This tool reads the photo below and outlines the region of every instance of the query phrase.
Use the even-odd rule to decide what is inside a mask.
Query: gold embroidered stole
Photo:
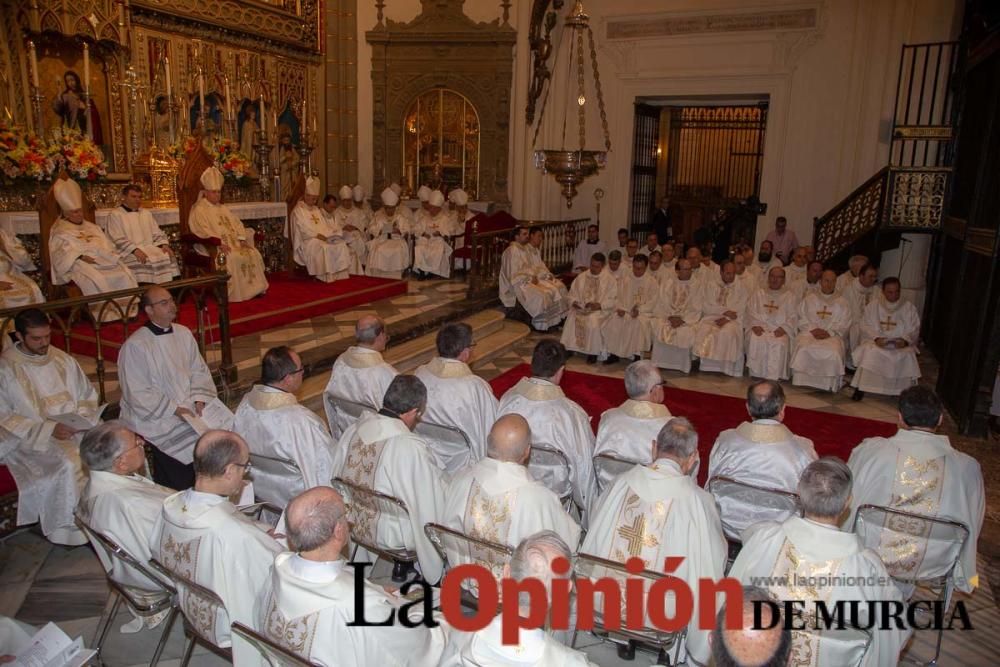
[[[469,536],[505,545],[509,543],[509,534],[512,516],[511,509],[515,492],[509,491],[497,496],[491,496],[484,491],[479,481],[475,479],[470,489],[465,511],[464,529]],[[462,555],[462,562],[477,564],[490,570],[498,582],[502,578],[505,561],[492,551],[471,543],[467,553]],[[471,581],[468,588],[478,595],[478,584]]]
[[[301,656],[310,657],[319,618],[319,611],[295,618],[287,619],[278,608],[273,589],[268,594],[264,624],[262,630],[263,634],[279,645]]]
[[[343,471],[343,477],[357,485],[375,491],[375,478],[383,451],[387,440],[366,444],[356,435],[349,447],[347,458]],[[353,523],[357,534],[370,543],[376,543],[377,527],[381,513],[377,506],[362,502],[349,502],[348,509],[349,520]]]
[[[902,511],[929,516],[938,516],[940,507],[946,463],[944,456],[922,461],[901,452],[897,455],[896,471],[889,506]],[[933,524],[928,521],[896,515],[886,515],[877,550],[879,556],[891,575],[905,578],[916,576],[925,557]]]
[[[202,540],[202,536],[185,541],[175,540],[173,535],[166,530],[161,533],[160,554],[164,566],[169,570],[177,573],[199,584],[197,572],[199,554]],[[193,624],[200,635],[211,638],[216,637],[216,625],[220,612],[224,613],[216,602],[184,586],[180,586],[180,603],[186,619]]]
[[[662,500],[647,504],[633,491],[629,489],[623,503],[620,507],[610,548],[609,559],[624,563],[628,558],[639,557],[646,568],[659,571],[662,567],[659,557],[663,532],[672,504],[672,500]]]

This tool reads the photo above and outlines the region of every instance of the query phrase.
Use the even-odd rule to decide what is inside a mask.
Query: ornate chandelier
[[[568,209],[572,207],[573,198],[577,195],[577,186],[606,165],[607,153],[611,148],[607,119],[600,79],[594,37],[581,0],[576,0],[573,8],[566,19],[564,40],[568,45],[568,77],[571,77],[575,64],[577,83],[576,105],[579,130],[579,149],[571,150],[566,149],[566,128],[568,119],[571,114],[572,102],[568,105],[562,126],[562,149],[543,149],[534,151],[535,166],[545,174],[552,174],[561,187]],[[590,57],[598,106],[602,124],[605,151],[586,150],[586,106],[587,102],[585,81],[584,36],[585,32],[589,41]],[[549,93],[553,84],[551,78],[542,103],[541,111],[534,135],[532,147],[536,144],[545,113]],[[558,67],[558,55],[552,71]]]

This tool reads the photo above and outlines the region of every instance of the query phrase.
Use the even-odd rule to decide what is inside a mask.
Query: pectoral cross
[[[887,332],[893,329],[897,324],[897,323],[892,320],[891,315],[887,315],[886,320],[879,322],[881,330],[884,332]]]
[[[828,310],[826,304],[821,311],[816,311],[816,313],[820,318],[824,320],[833,314],[832,311]]]
[[[768,310],[769,315],[780,308],[772,301],[769,302],[763,305],[764,308]]]

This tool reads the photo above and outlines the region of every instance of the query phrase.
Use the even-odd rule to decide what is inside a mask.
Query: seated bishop
[[[86,295],[136,288],[138,284],[134,275],[122,261],[114,244],[97,225],[84,219],[82,191],[77,183],[70,179],[59,179],[53,186],[54,196],[62,211],[62,215],[51,227],[49,241],[49,251],[51,262],[51,278],[54,285],[62,285],[72,282]],[[112,321],[133,316],[135,311],[127,312],[129,298],[121,298],[116,301],[118,308],[108,307],[102,308],[101,304],[94,304],[90,307],[94,315],[104,321]]]
[[[252,453],[294,461],[299,473],[298,479],[258,468],[254,472],[254,490],[257,497],[283,508],[294,495],[312,487],[330,485],[334,470],[341,468],[345,453],[332,438],[326,425],[314,412],[298,402],[296,394],[302,387],[304,369],[299,355],[286,345],[267,350],[261,361],[261,382],[245,395],[235,413],[233,430],[245,439]]]
[[[45,299],[37,283],[24,274],[37,268],[20,240],[15,234],[0,228],[0,308],[4,309],[24,306],[44,302]],[[8,340],[5,336],[4,345],[8,344]]]
[[[427,389],[418,377],[411,375],[397,375],[389,385],[378,413],[367,413],[346,431],[337,445],[346,451],[345,464],[334,475],[361,487],[392,496],[402,501],[409,510],[406,514],[380,513],[373,524],[351,510],[350,521],[366,532],[366,538],[384,549],[405,549],[416,553],[422,576],[428,583],[436,584],[442,575],[443,562],[424,532],[425,524],[439,520],[444,506],[445,478],[437,466],[427,442],[414,430],[427,407]],[[405,577],[405,568],[397,564],[393,574],[395,581]]]
[[[785,288],[784,268],[774,267],[768,273],[766,287],[760,288],[749,299],[746,312],[747,366],[752,377],[780,380],[789,379],[790,337],[795,334],[797,326],[797,300],[794,292]]]
[[[567,513],[554,493],[532,477],[528,470],[528,462],[531,454],[532,434],[527,421],[519,414],[508,414],[498,419],[491,430],[487,442],[487,457],[458,473],[450,483],[445,494],[446,502],[440,522],[447,527],[462,531],[468,536],[514,547],[526,537],[543,530],[550,530],[574,548],[579,544],[580,526]],[[458,562],[449,555],[449,565],[453,567],[473,560],[457,558]]]
[[[361,207],[355,205],[353,198],[353,189],[349,186],[345,185],[340,188],[338,195],[339,200],[337,206],[332,213],[334,228],[340,232],[353,250],[359,262],[363,265],[367,263],[367,249],[369,217]]]
[[[751,384],[747,391],[746,410],[753,421],[741,423],[737,428],[722,431],[713,446],[709,459],[708,478],[720,476],[751,485],[795,493],[802,470],[817,458],[812,440],[794,434],[782,423],[785,415],[785,394],[780,384],[770,380],[762,380]],[[716,496],[726,534],[735,541],[739,541],[741,533],[749,526],[760,521],[786,518],[781,512],[759,504],[747,503],[743,497]]]
[[[196,203],[192,206],[189,216],[189,226],[191,233],[202,238],[217,238],[222,242],[218,249],[225,254],[225,270],[230,276],[228,283],[228,299],[231,303],[245,301],[264,293],[268,288],[263,259],[259,251],[255,248],[253,231],[246,229],[240,220],[222,202],[223,174],[214,166],[206,169],[201,176],[202,190]],[[207,251],[199,244],[195,248],[199,253],[207,255]]]
[[[608,358],[605,363],[613,363],[622,359],[637,359],[651,349],[655,319],[655,309],[659,295],[660,285],[647,269],[646,256],[638,255],[632,262],[631,271],[627,272],[619,279],[616,299],[612,314],[606,319],[602,328],[605,349],[608,353]],[[604,275],[612,277],[605,270]]]
[[[985,501],[983,475],[977,459],[953,448],[947,435],[939,433],[943,420],[943,407],[937,395],[927,387],[918,385],[903,390],[898,401],[899,429],[894,436],[867,438],[852,450],[848,465],[854,477],[851,505],[852,516],[861,505],[871,504],[916,514],[961,522],[969,531],[955,568],[949,575],[958,590],[970,593],[979,585],[976,562],[977,545],[983,522]],[[912,572],[923,563],[940,562],[944,571],[950,567],[951,559],[940,559],[941,546],[920,533],[906,530],[906,519],[899,519],[901,528],[889,531],[877,551],[890,572]]]
[[[388,337],[384,322],[376,316],[368,315],[359,319],[355,326],[355,344],[337,357],[324,393],[324,404],[331,433],[334,439],[339,439],[343,432],[356,421],[355,417],[338,407],[329,397],[339,397],[368,407],[374,412],[382,407],[382,400],[389,385],[398,372],[395,368],[384,360],[382,354],[386,348]]]
[[[567,397],[559,385],[564,373],[567,353],[563,345],[553,340],[542,340],[534,348],[531,364],[531,377],[523,378],[502,396],[497,415],[518,414],[524,417],[530,426],[533,445],[539,445],[562,452],[566,459],[568,470],[562,469],[547,461],[542,461],[541,453],[536,453],[531,466],[533,475],[561,497],[572,493],[572,499],[584,520],[591,504],[596,500],[597,490],[593,467],[594,435],[588,414],[575,402]]]
[[[701,303],[702,285],[692,277],[692,261],[683,258],[676,263],[676,278],[662,284],[656,309],[658,321],[654,335],[651,359],[657,366],[686,373],[690,372],[693,350],[696,340],[696,325],[700,322],[702,314]]]
[[[781,522],[767,521],[753,525],[744,532],[743,547],[727,575],[747,584],[766,582],[764,586],[775,600],[803,602],[810,613],[821,600],[831,611],[837,604],[857,610],[859,627],[872,628],[870,645],[866,652],[850,642],[821,642],[818,634],[792,631],[792,655],[813,656],[810,665],[856,665],[863,653],[863,666],[870,667],[898,664],[899,654],[911,631],[902,624],[896,624],[884,613],[897,605],[902,609],[902,595],[892,582],[884,565],[873,551],[865,548],[855,533],[841,531],[838,526],[848,511],[852,487],[851,471],[840,459],[824,458],[813,462],[802,472],[797,488],[803,511],[803,517],[796,515]],[[800,582],[813,580],[818,573],[836,583],[823,585],[804,585]]]
[[[348,277],[349,272],[358,270],[358,263],[353,251],[338,232],[330,226],[317,204],[320,192],[320,179],[311,176],[306,179],[304,193],[291,213],[292,242],[294,251],[294,261],[301,266],[305,266],[309,274],[324,282],[328,283]]]
[[[544,235],[541,229],[530,230],[524,226],[517,226],[514,240],[502,253],[499,279],[499,299],[510,314],[518,307],[530,318],[531,325],[536,329],[544,331],[559,324],[566,316],[569,309],[568,291],[562,281],[553,276],[542,260],[539,251]]]
[[[835,292],[836,274],[832,271],[823,271],[820,291],[809,291],[800,302],[798,310],[798,335],[795,340],[791,364],[793,385],[812,387],[837,393],[842,387],[845,364],[845,342],[850,326],[850,308],[845,299]]]
[[[50,345],[51,330],[47,316],[38,309],[30,308],[19,312],[14,319],[16,343],[4,350],[0,359],[0,464],[7,466],[18,487],[17,526],[39,522],[43,535],[54,544],[81,545],[87,540],[75,525],[73,511],[85,480],[80,461],[78,443],[85,430],[98,421],[98,395],[75,358]]]
[[[664,401],[663,379],[658,368],[649,360],[634,362],[626,368],[624,382],[628,398],[623,404],[602,413],[598,429],[594,454],[599,487],[606,490],[614,480],[613,476],[601,468],[597,457],[602,454],[647,465],[652,462],[651,445],[662,428],[672,416]]]
[[[449,212],[444,209],[445,200],[443,193],[434,189],[427,202],[426,213],[420,220],[414,232],[415,238],[413,268],[419,277],[428,277],[433,275],[443,278],[449,278],[451,271],[451,260],[453,249],[450,241],[451,237],[459,233]]]
[[[124,187],[121,207],[111,210],[107,223],[107,234],[114,243],[123,261],[140,283],[162,283],[171,281],[180,274],[176,259],[167,238],[148,209],[141,208],[142,191],[140,186],[130,183]]]
[[[497,416],[497,401],[489,384],[471,371],[468,365],[472,358],[474,345],[471,326],[463,322],[446,324],[438,333],[436,339],[437,357],[417,368],[414,374],[421,380],[427,391],[427,404],[423,419],[435,424],[453,427],[462,431],[469,441],[469,448],[452,442],[435,439],[429,441],[437,463],[449,475],[485,457],[486,438]]]
[[[404,207],[399,206],[399,195],[393,190],[387,187],[381,194],[382,208],[376,212],[368,228],[371,239],[368,243],[368,262],[366,268],[366,275],[394,278],[399,279],[410,266],[410,249],[406,238],[411,232],[410,218],[403,213]]]
[[[355,569],[359,564],[346,562],[343,555],[351,536],[348,515],[342,496],[331,488],[313,488],[294,498],[287,508],[286,527],[290,550],[278,555],[256,602],[253,627],[270,640],[307,660],[310,664],[328,667],[364,667],[370,665],[405,664],[414,667],[433,667],[437,665],[445,642],[444,628],[420,625],[410,627],[397,623],[378,625],[409,601],[367,581],[357,583]],[[353,625],[360,616],[375,624],[369,628]]]
[[[448,200],[450,208],[449,214],[452,218],[452,230],[454,235],[454,249],[457,250],[465,247],[467,223],[475,217],[475,213],[468,206],[469,194],[460,188],[455,188],[448,193]],[[467,269],[470,265],[470,259],[462,259],[457,264],[458,268]]]
[[[743,376],[744,360],[744,338],[743,329],[746,306],[749,296],[743,284],[736,279],[736,264],[728,261],[721,266],[719,280],[711,281],[703,287],[701,305],[703,316],[696,328],[695,337],[697,342],[694,351],[700,362],[700,371],[719,372],[735,377]]]
[[[921,375],[916,356],[916,347],[920,332],[920,317],[914,305],[901,297],[901,286],[898,279],[891,277],[883,281],[881,291],[864,310],[860,327],[860,343],[852,355],[857,368],[851,383],[855,389],[854,400],[862,400],[865,391],[887,395],[898,395],[906,388],[915,384]]]
[[[604,340],[602,334],[603,327],[611,316],[616,301],[618,281],[604,272],[605,258],[603,254],[597,252],[590,260],[588,270],[576,276],[569,291],[569,297],[571,309],[564,325],[561,341],[568,350],[587,355],[589,364],[596,362],[598,356],[604,354]]]
[[[684,557],[672,575],[684,581],[692,592],[694,608],[699,608],[699,580],[706,578],[714,581],[722,577],[727,551],[714,499],[697,485],[691,475],[698,464],[698,435],[689,421],[681,417],[674,417],[663,426],[655,440],[649,443],[653,461],[650,465],[638,465],[618,477],[595,505],[589,530],[580,549],[581,553],[622,563],[631,558],[640,558],[646,569],[663,572],[666,557]],[[708,631],[699,627],[697,615],[693,615],[687,629],[686,652],[701,664],[707,664],[709,653]]]
[[[604,243],[600,240],[599,229],[599,225],[593,224],[587,226],[586,238],[580,241],[574,252],[573,265],[573,273],[581,273],[587,270],[590,265],[590,260],[593,255],[597,253],[607,254],[607,249]]]

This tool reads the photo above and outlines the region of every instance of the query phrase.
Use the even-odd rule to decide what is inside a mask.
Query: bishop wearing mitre
[[[340,235],[331,229],[317,204],[320,192],[320,179],[311,176],[306,179],[304,194],[291,213],[292,237],[295,263],[306,267],[308,273],[323,282],[330,282],[347,277],[350,270],[355,269],[356,260],[353,252]]]
[[[617,296],[612,314],[605,321],[602,331],[605,348],[609,355],[608,360],[604,363],[613,363],[622,358],[638,358],[651,348],[655,318],[655,309],[659,293],[660,285],[647,268],[647,261],[645,255],[637,255],[630,269],[618,281]],[[613,276],[606,270],[602,274],[613,280]]]
[[[355,205],[353,198],[353,189],[349,186],[343,185],[338,192],[338,204],[332,213],[333,221],[357,256],[361,264],[367,264],[367,246],[369,217],[361,207]]]
[[[836,293],[836,273],[828,269],[822,274],[820,291],[807,292],[798,307],[798,335],[795,340],[795,350],[790,364],[793,384],[812,387],[837,393],[842,386],[845,364],[845,341],[850,325],[850,308],[845,299]]]
[[[177,263],[166,236],[157,224],[149,210],[141,208],[142,191],[139,185],[129,183],[123,190],[123,198],[121,206],[111,211],[107,224],[107,233],[117,248],[125,265],[131,270],[139,283],[167,283],[180,274]]]
[[[433,190],[427,202],[426,213],[420,220],[414,232],[416,236],[413,267],[419,276],[434,275],[444,278],[450,277],[453,249],[447,239],[458,233],[454,227],[454,221],[450,213],[443,208],[445,202],[444,195],[438,190]]]
[[[881,292],[864,310],[860,327],[861,343],[852,353],[857,370],[850,384],[855,388],[854,400],[860,400],[867,391],[888,395],[898,395],[906,388],[916,383],[920,376],[915,347],[920,334],[920,318],[914,305],[909,301],[901,298],[901,286],[898,278],[890,277],[883,280]]]
[[[775,380],[788,379],[790,336],[795,335],[797,323],[797,303],[794,292],[785,288],[785,273],[782,267],[773,267],[767,274],[767,285],[757,290],[748,302],[746,322],[747,334],[747,365],[751,376]]]
[[[391,187],[383,190],[380,196],[383,206],[375,214],[368,228],[371,239],[368,243],[368,260],[366,268],[366,275],[395,278],[399,279],[410,266],[410,249],[405,237],[411,232],[411,218],[405,214],[405,206],[399,206],[399,196]]]
[[[703,286],[701,304],[703,316],[696,328],[696,345],[693,352],[700,358],[700,371],[720,372],[735,377],[743,376],[744,356],[744,343],[743,326],[747,301],[749,296],[744,284],[736,279],[736,264],[726,261],[720,269],[720,280],[711,281]]]
[[[85,295],[89,295],[139,287],[136,278],[122,261],[114,244],[97,225],[84,219],[83,196],[79,185],[71,179],[56,180],[53,186],[54,196],[62,211],[62,216],[55,222],[50,231],[49,244],[51,263],[51,276],[53,284],[61,285],[73,282]],[[120,319],[128,306],[128,298],[123,298],[116,301],[121,310],[96,304],[90,307],[103,322]]]
[[[561,340],[566,349],[588,355],[588,363],[594,363],[599,355],[603,354],[604,348],[602,329],[606,321],[611,317],[617,295],[617,281],[604,271],[605,259],[603,253],[595,253],[590,259],[588,271],[579,274],[574,280],[569,293],[571,310],[564,326]]]
[[[702,286],[692,276],[692,260],[682,259],[676,263],[676,279],[664,282],[661,288],[656,313],[659,319],[658,330],[654,338],[651,358],[659,367],[688,373],[691,367],[692,351],[695,341],[696,325],[700,322],[702,314],[700,302]]]
[[[538,249],[544,237],[541,229],[530,230],[525,226],[517,226],[513,242],[502,253],[499,280],[499,298],[509,313],[519,304],[531,319],[531,325],[536,329],[544,331],[555,326],[564,319],[569,308],[569,300],[565,285],[553,276],[542,259]],[[609,272],[612,277],[616,277],[614,273]]]
[[[225,270],[231,275],[228,284],[228,298],[231,303],[248,300],[267,291],[268,287],[263,259],[253,244],[253,233],[245,228],[240,220],[221,202],[224,176],[215,166],[206,169],[201,176],[202,191],[190,212],[189,227],[192,233],[203,238],[217,238],[221,240],[220,251],[226,255]],[[199,254],[209,254],[201,245],[195,247]]]
[[[10,308],[44,302],[45,300],[37,283],[23,273],[35,270],[35,265],[28,254],[24,246],[16,235],[4,229],[0,229],[0,308]]]

